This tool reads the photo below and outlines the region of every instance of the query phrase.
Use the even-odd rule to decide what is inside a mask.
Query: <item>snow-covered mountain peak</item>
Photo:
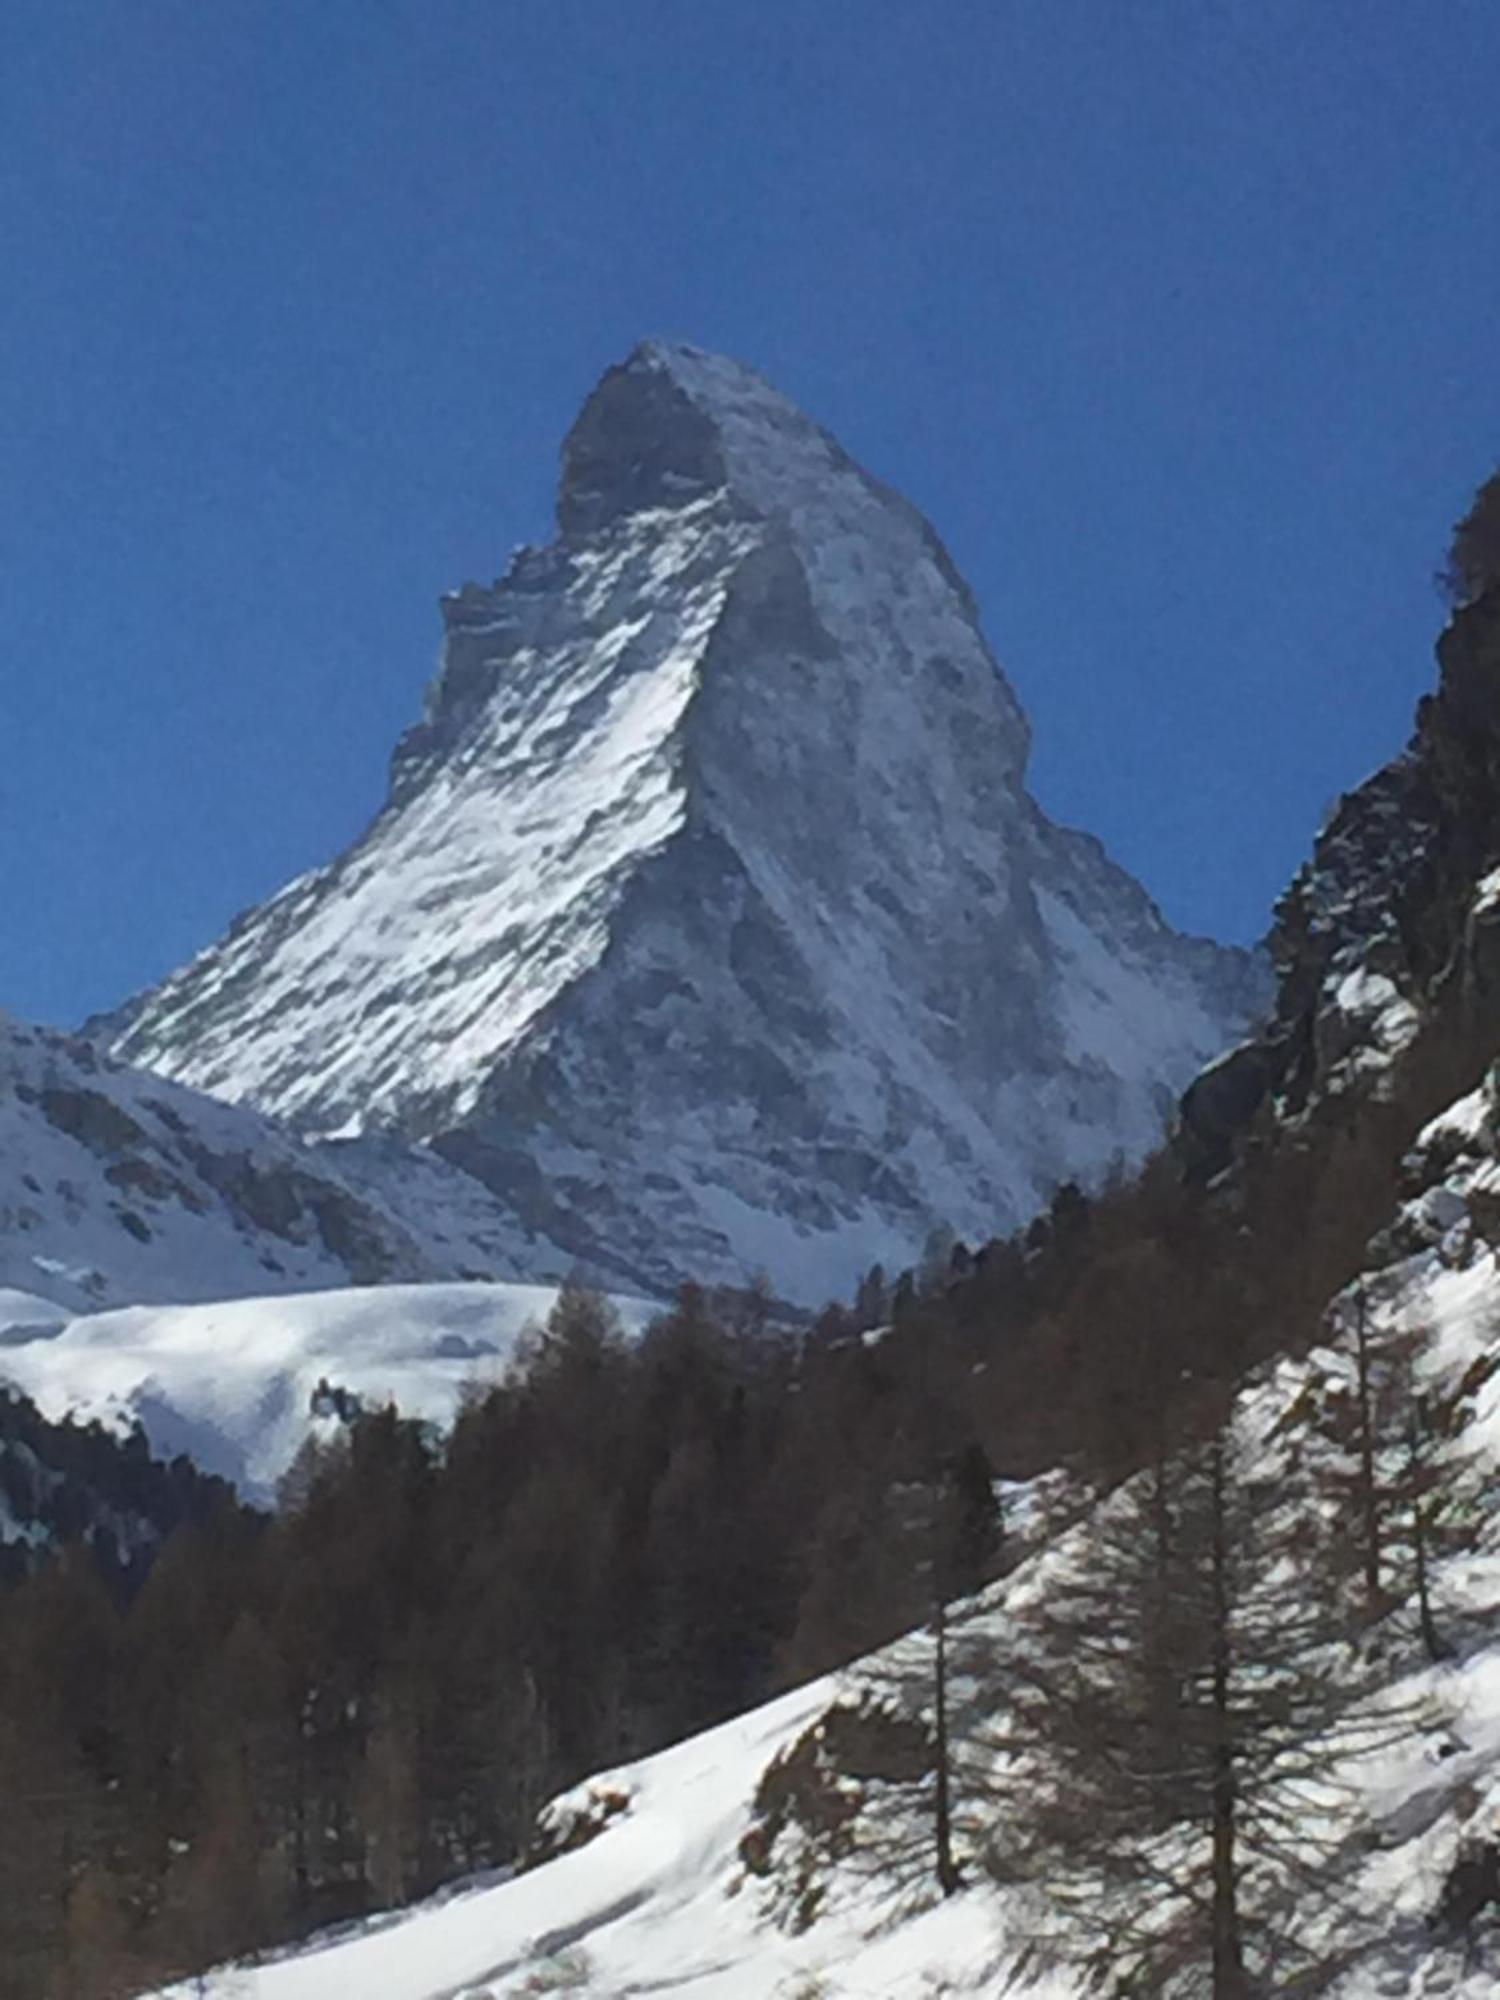
[[[983,641],[972,596],[931,525],[912,504],[860,468],[832,435],[745,364],[697,348],[651,341],[606,375],[586,403],[564,445],[558,512],[565,542],[586,541],[612,523],[717,499],[721,511],[762,524],[761,544],[777,549],[783,574],[797,568],[811,609],[827,637],[860,648],[867,674],[889,663],[891,637],[910,666],[967,666],[983,684],[1003,752],[996,777],[1019,784],[1029,748],[1029,727],[1016,698]]]
[[[1024,1218],[1060,1178],[1092,1175],[1155,1140],[1180,1084],[1242,1029],[1262,983],[1243,956],[1172,934],[1141,890],[1090,841],[1050,825],[1024,790],[1028,725],[978,626],[973,599],[918,510],[862,471],[817,424],[741,364],[661,343],[640,347],[590,395],[564,446],[557,541],[520,551],[494,586],[468,585],[444,601],[444,656],[421,719],[397,748],[388,807],[344,857],[294,883],[129,1013],[117,1045],[130,1059],[329,1134],[391,1128],[433,1144],[495,1189],[534,1236],[628,1289],[766,1271],[787,1293],[818,1300],[876,1259],[907,1262],[939,1219],[977,1236]]]

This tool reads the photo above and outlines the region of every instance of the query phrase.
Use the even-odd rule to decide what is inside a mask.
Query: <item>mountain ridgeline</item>
[[[424,1143],[481,1180],[512,1212],[540,1277],[580,1266],[608,1285],[646,1290],[767,1275],[782,1296],[820,1304],[873,1262],[908,1263],[936,1224],[977,1240],[1026,1220],[1062,1180],[1092,1181],[1157,1142],[1182,1085],[1248,1028],[1268,993],[1263,966],[1249,955],[1178,935],[1092,838],[1052,825],[1024,788],[1030,730],[980,631],[973,599],[929,524],[749,369],[689,348],[647,344],[603,378],[565,441],[555,543],[521,550],[493,588],[468,585],[444,603],[445,651],[423,718],[396,750],[388,805],[348,853],[295,882],[110,1026],[116,1056],[323,1135],[394,1134]]]
[[[201,1301],[323,1288],[517,1275],[532,1248],[509,1216],[478,1184],[428,1151],[389,1140],[319,1148],[249,1107],[226,1104],[111,1059],[85,1038],[24,1025],[0,1014],[0,1352],[26,1324],[60,1326],[72,1315],[128,1304]]]

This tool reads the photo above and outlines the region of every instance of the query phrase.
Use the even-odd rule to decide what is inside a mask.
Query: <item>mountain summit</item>
[[[1061,1178],[1093,1175],[1155,1142],[1181,1085],[1243,1031],[1262,996],[1261,968],[1244,954],[1178,935],[1092,838],[1052,825],[1025,791],[1029,725],[983,638],[972,597],[928,522],[748,367],[687,347],[648,343],[603,377],[564,443],[556,541],[519,551],[494,587],[468,585],[444,601],[445,651],[422,718],[396,748],[388,805],[348,853],[287,887],[119,1019],[114,1046],[129,1060],[328,1135],[391,1129],[429,1143],[490,1185],[558,1255],[637,1286],[765,1271],[788,1295],[819,1299],[876,1259],[908,1262],[936,1222],[983,1237],[1027,1217]]]

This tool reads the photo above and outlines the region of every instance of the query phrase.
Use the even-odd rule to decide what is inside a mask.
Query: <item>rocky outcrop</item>
[[[1401,1052],[1418,1044],[1437,1013],[1449,1045],[1473,1028],[1482,1044],[1500,980],[1500,632],[1500,590],[1458,609],[1438,645],[1439,687],[1419,703],[1412,740],[1398,757],[1340,800],[1314,845],[1313,854],[1278,904],[1268,943],[1277,978],[1276,1004],[1263,1031],[1193,1083],[1182,1102],[1180,1143],[1191,1172],[1207,1178],[1228,1166],[1259,1116],[1290,1124],[1352,1089],[1383,1089]]]

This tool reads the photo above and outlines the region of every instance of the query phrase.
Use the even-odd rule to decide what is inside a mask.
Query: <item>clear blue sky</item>
[[[929,512],[979,595],[990,635],[1036,725],[1035,786],[1049,810],[1099,833],[1183,926],[1253,937],[1331,797],[1402,743],[1441,613],[1429,580],[1449,523],[1500,448],[1500,6],[1353,0],[858,0],[5,0],[0,9],[0,1007],[66,1022],[165,972],[292,873],[332,855],[377,806],[394,737],[415,714],[436,653],[436,596],[548,531],[557,442],[595,377],[646,332],[698,341],[753,361]]]

